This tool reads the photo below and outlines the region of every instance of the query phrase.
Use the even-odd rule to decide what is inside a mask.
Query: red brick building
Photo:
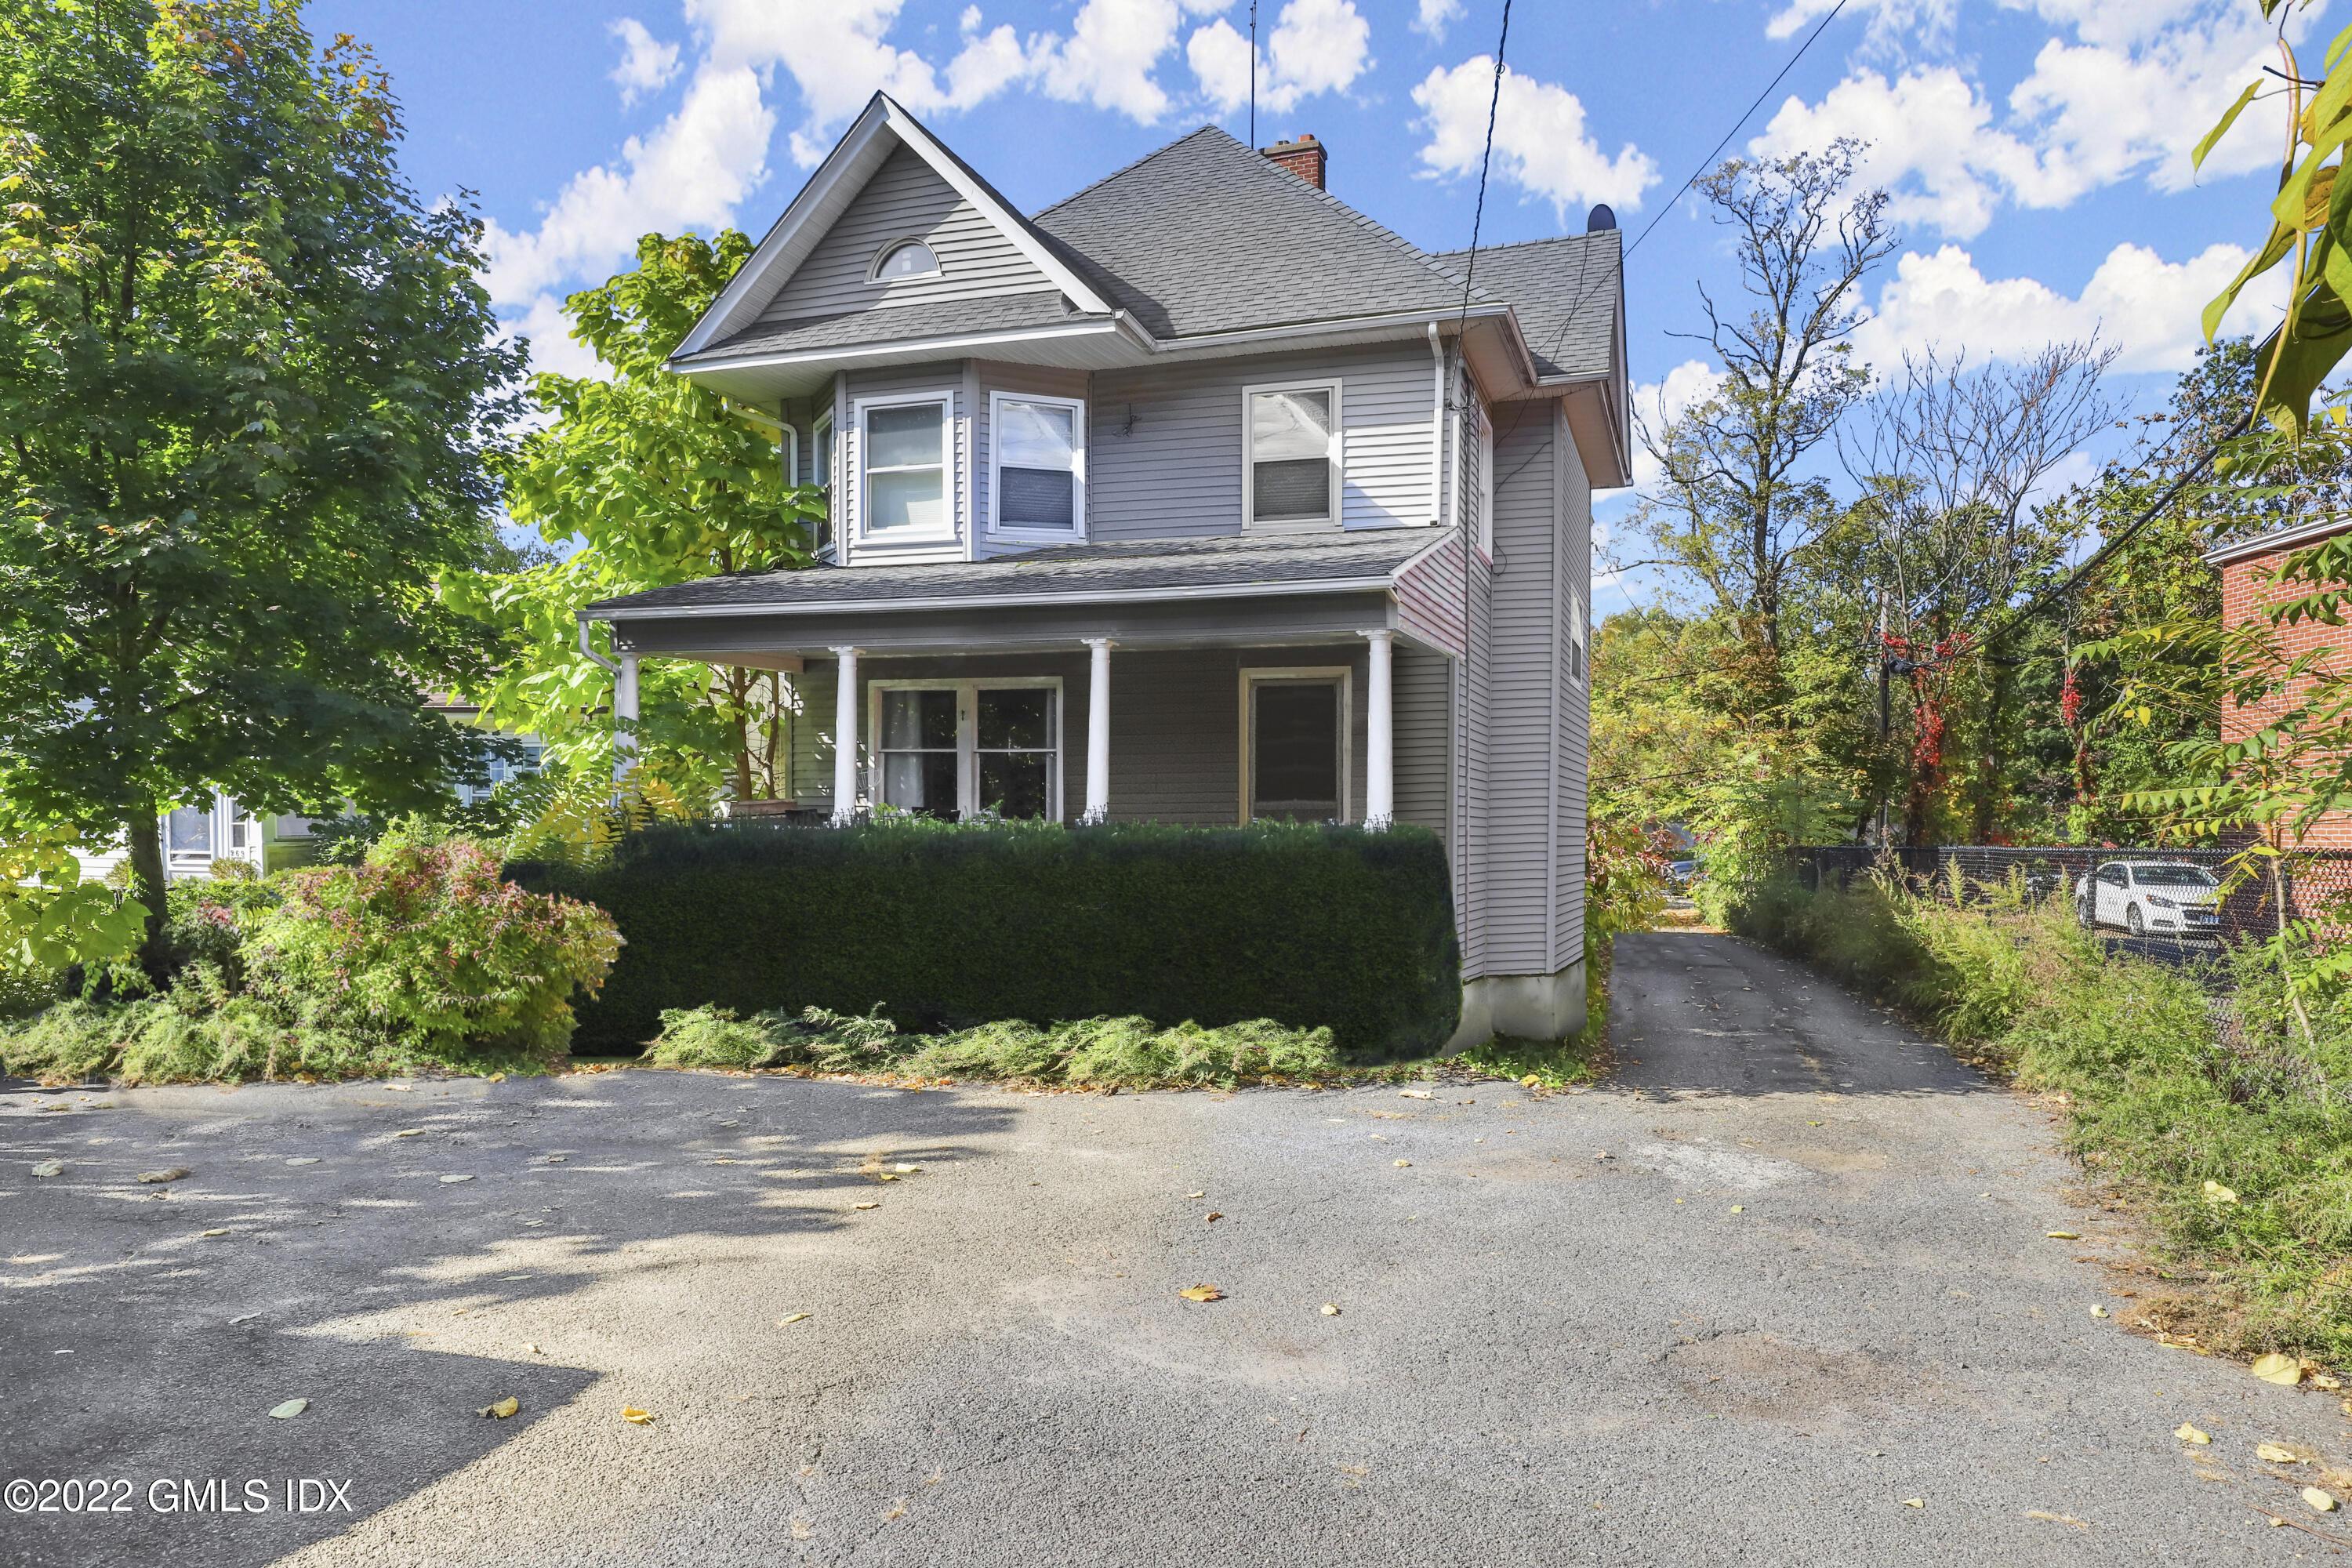
[[[2273,531],[2217,548],[2203,557],[2221,574],[2223,614],[2229,625],[2243,624],[2273,605],[2306,596],[2310,584],[2284,584],[2271,580],[2291,554],[2352,528],[2352,520],[2333,517]],[[2321,647],[2335,650],[2306,680],[2340,679],[2352,671],[2352,629],[2304,619],[2294,626],[2278,628],[2282,651],[2290,659]],[[2223,738],[2233,741],[2252,732],[2288,705],[2292,693],[2284,693],[2251,708],[2225,705],[2220,719]],[[2352,849],[2352,813],[2330,812],[2303,837],[2301,846],[2310,848]]]

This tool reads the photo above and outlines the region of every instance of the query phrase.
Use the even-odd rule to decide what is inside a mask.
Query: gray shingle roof
[[[707,578],[588,605],[587,613],[623,611],[816,608],[854,603],[1033,594],[1044,599],[1095,592],[1233,588],[1289,584],[1309,592],[1318,584],[1384,576],[1446,534],[1426,528],[1400,528],[1298,539],[1229,537],[1049,547],[982,562],[809,569]]]
[[[1599,375],[1611,370],[1621,292],[1622,234],[1614,229],[1478,249],[1474,278],[1479,294],[1510,301],[1542,375]],[[1468,264],[1467,251],[1437,254],[1433,261],[1459,275]]]
[[[798,319],[756,326],[678,362],[691,364],[762,353],[787,353],[831,347],[920,340],[941,335],[1059,325],[1077,319],[1065,310],[1058,291],[944,300]]]
[[[1203,127],[1034,216],[1034,226],[1084,258],[1112,299],[1159,338],[1459,305],[1462,283],[1403,239],[1213,127]]]

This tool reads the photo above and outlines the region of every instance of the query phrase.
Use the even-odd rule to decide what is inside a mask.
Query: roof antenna
[[[1250,39],[1249,115],[1249,141],[1254,151],[1257,146],[1255,129],[1256,66],[1257,62],[1257,0],[1252,0],[1249,19]]]

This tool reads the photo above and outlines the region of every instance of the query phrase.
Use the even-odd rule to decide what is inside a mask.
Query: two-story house
[[[656,657],[792,671],[801,703],[793,795],[843,820],[878,804],[920,812],[1228,825],[1266,816],[1429,827],[1448,846],[1465,966],[1464,1041],[1493,1032],[1556,1038],[1580,1028],[1591,492],[1630,482],[1620,237],[1604,208],[1585,235],[1463,254],[1425,254],[1328,194],[1325,148],[1309,137],[1258,153],[1205,127],[1026,218],[897,103],[877,94],[674,355],[673,368],[778,421],[790,471],[832,497],[820,569],[712,578],[585,606],[583,620],[610,622],[619,713],[633,718],[636,661]]]

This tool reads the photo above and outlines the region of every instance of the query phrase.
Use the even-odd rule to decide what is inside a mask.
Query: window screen
[[[1250,400],[1250,446],[1252,463],[1252,521],[1261,522],[1324,521],[1331,517],[1331,392],[1325,390],[1254,393]]]
[[[1007,817],[1041,818],[1048,815],[1051,798],[1053,693],[1045,689],[980,689],[976,694],[976,736],[978,801],[980,807]]]
[[[1328,681],[1267,681],[1252,685],[1251,816],[1315,822],[1337,819],[1340,815],[1339,685]]]
[[[1054,405],[1007,400],[999,403],[996,431],[998,473],[997,525],[1010,528],[1075,531],[1076,527],[1076,410]]]
[[[866,529],[870,532],[940,531],[946,521],[943,477],[944,405],[934,403],[871,409],[866,417]]]

